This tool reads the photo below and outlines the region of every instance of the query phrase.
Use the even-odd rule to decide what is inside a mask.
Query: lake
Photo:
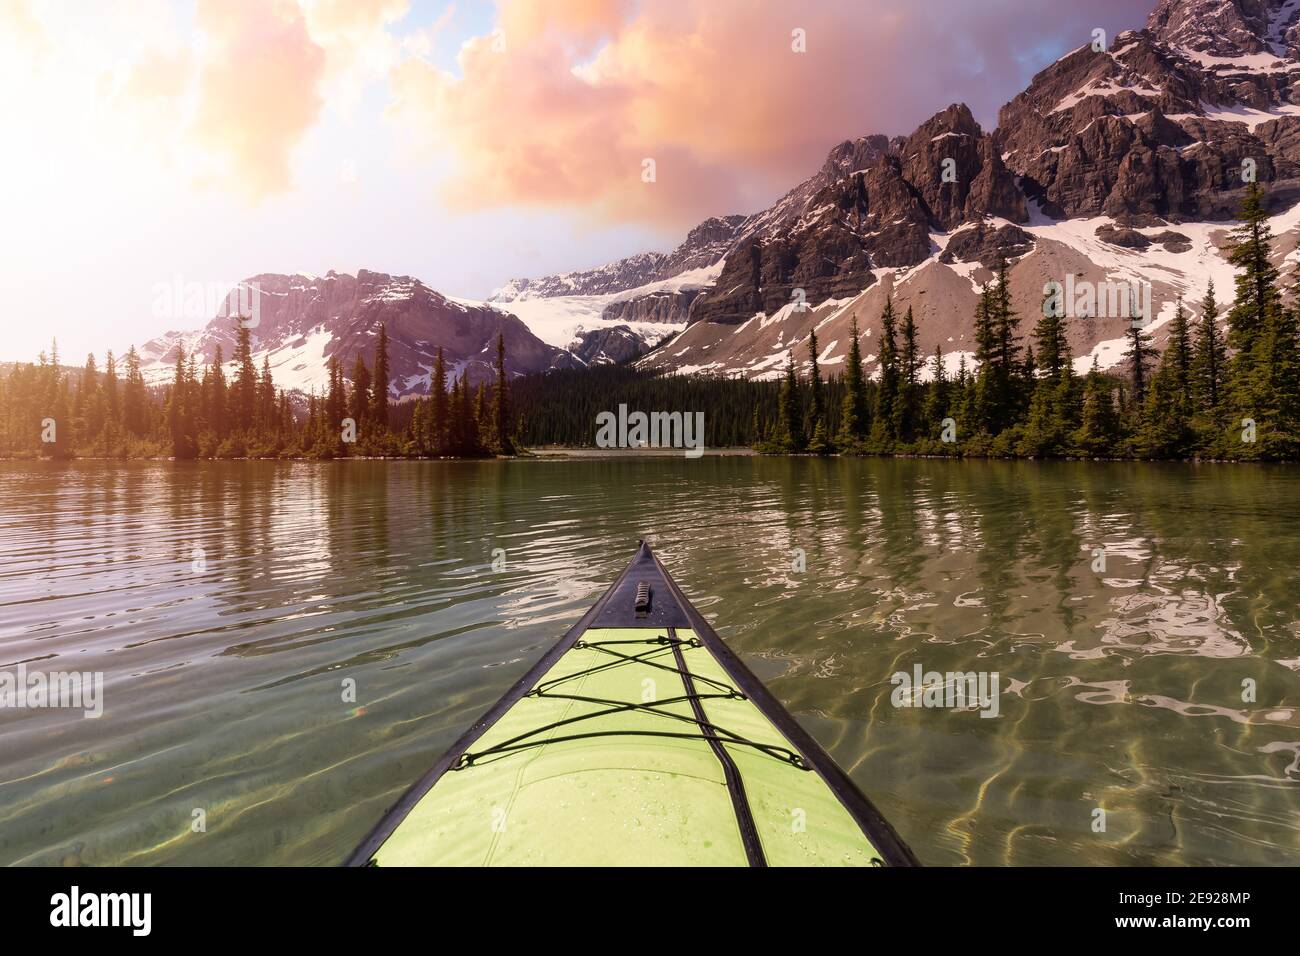
[[[1300,468],[1247,466],[709,457],[467,462],[0,463],[0,667],[103,673],[103,715],[95,720],[74,709],[0,709],[0,864],[337,864],[397,797],[596,599],[646,537],[704,616],[867,793],[925,864],[1296,864],[1300,847]],[[891,674],[923,670],[996,672],[1000,689],[996,718],[969,709],[894,707]]]

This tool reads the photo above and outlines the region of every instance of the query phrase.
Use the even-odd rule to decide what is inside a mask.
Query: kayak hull
[[[908,848],[855,785],[728,648],[686,598],[644,543],[627,569],[582,619],[400,799],[348,860],[350,865],[540,865],[544,866],[907,865],[917,862]]]

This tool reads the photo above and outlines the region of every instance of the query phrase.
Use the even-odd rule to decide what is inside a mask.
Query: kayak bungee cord
[[[465,752],[451,769],[459,770],[481,763],[484,758],[565,741],[620,736],[642,736],[708,740],[750,747],[803,770],[809,770],[798,753],[788,748],[753,741],[697,716],[688,716],[659,709],[672,704],[690,702],[694,710],[696,702],[711,699],[747,700],[745,695],[730,685],[689,671],[681,667],[671,667],[653,660],[650,656],[660,652],[670,652],[678,645],[698,648],[704,646],[697,639],[683,640],[674,636],[659,636],[643,640],[577,641],[573,649],[593,649],[617,658],[539,685],[524,696],[552,700],[568,700],[605,706],[606,709],[548,723],[476,753]],[[633,702],[571,694],[548,692],[558,685],[606,671],[627,664],[644,664],[679,676],[692,691],[684,695],[651,702]],[[631,710],[699,725],[703,733],[695,734],[645,730],[613,730],[567,735],[526,742],[528,738],[579,722]],[[655,645],[641,654],[630,655],[609,649],[611,645]],[[701,694],[694,691],[692,681],[702,681],[716,687],[721,693]]]
[[[916,865],[915,857],[861,790],[733,652],[689,601],[643,540],[632,560],[599,599],[393,804],[347,859],[354,866],[608,865],[699,866]]]

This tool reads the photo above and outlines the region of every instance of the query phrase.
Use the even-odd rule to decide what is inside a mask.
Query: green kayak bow
[[[916,865],[913,854],[861,791],[730,650],[679,589],[644,542],[629,566],[579,622],[397,802],[351,856],[349,865]]]

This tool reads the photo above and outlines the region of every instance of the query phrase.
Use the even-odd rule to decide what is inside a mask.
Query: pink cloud
[[[1151,0],[1099,0],[1082,9],[1017,0],[970,3],[965,0],[784,3],[779,0],[664,0],[634,5],[614,0],[569,0],[547,5],[510,1],[499,4],[497,31],[463,46],[458,77],[413,58],[392,73],[393,116],[404,128],[418,131],[456,169],[444,187],[448,200],[462,207],[541,204],[577,206],[602,219],[684,225],[708,214],[751,211],[814,169],[835,142],[869,132],[904,133],[953,101],[966,100],[983,122],[1055,53],[1090,41],[1093,28],[1140,27]],[[642,163],[648,157],[656,162],[656,182],[642,182]],[[807,53],[792,51],[792,30],[804,30]]]
[[[317,87],[324,73],[325,53],[311,38],[299,6],[286,0],[252,4],[199,0],[196,19],[206,41],[198,76],[198,101],[193,130],[198,144],[229,159],[232,173],[251,196],[259,197],[285,189],[291,184],[290,157],[293,148],[316,121],[324,103]]]

